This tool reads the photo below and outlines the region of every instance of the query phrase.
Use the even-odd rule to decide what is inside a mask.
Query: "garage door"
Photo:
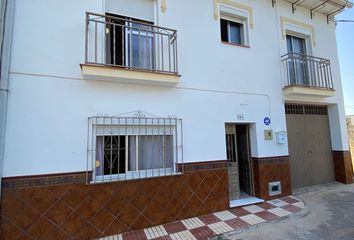
[[[321,106],[288,105],[287,105],[285,105],[288,136],[288,141],[291,166],[292,182],[293,188],[308,186],[334,181],[334,171],[330,133],[327,107]]]

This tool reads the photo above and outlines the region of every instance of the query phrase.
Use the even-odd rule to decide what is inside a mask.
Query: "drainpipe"
[[[12,40],[13,20],[14,16],[15,0],[2,0],[0,7],[0,52],[0,181],[3,175],[4,150],[5,140],[6,119],[7,107],[8,92],[9,74],[10,66],[11,46]],[[0,198],[1,196],[1,180],[0,182]]]

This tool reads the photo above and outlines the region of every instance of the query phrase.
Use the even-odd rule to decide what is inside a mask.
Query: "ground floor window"
[[[117,136],[97,136],[96,143],[96,161],[98,161],[99,169],[98,173],[106,175],[121,173],[125,173],[128,171],[135,171],[147,169],[172,168],[173,166],[173,147],[172,143],[173,137],[172,135],[139,136]]]
[[[182,120],[175,118],[161,118],[153,116],[146,117],[146,113],[137,112],[134,117],[119,116],[109,117],[105,116],[89,117],[88,166],[88,171],[92,171],[92,181],[126,180],[130,179],[171,175],[178,173],[178,164],[183,164],[182,125]]]

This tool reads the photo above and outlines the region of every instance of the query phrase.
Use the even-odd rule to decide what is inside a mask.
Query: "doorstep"
[[[271,221],[297,213],[304,209],[304,203],[299,199],[293,196],[286,197],[265,202],[236,208],[231,208],[227,210],[206,215],[187,219],[140,230],[133,231],[108,237],[100,238],[100,240],[148,240],[152,239],[161,240],[195,240],[204,239],[228,232]]]
[[[230,201],[230,205],[229,203],[230,208],[239,207],[247,205],[255,204],[264,202],[264,200],[259,198],[253,197],[248,197],[250,198],[246,198],[235,200]]]

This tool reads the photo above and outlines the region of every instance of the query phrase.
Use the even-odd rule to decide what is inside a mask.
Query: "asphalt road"
[[[217,238],[218,239],[247,240],[284,240],[288,239],[301,240],[347,240],[354,239],[354,184],[349,185],[345,185],[337,183],[332,183],[313,187],[301,189],[293,194],[304,201],[306,209],[300,213],[287,218],[255,226],[240,232],[235,232],[226,234]]]

